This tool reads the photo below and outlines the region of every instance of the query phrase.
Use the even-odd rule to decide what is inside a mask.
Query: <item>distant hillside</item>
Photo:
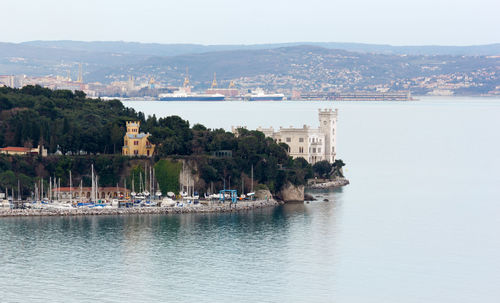
[[[459,74],[465,77],[476,77],[478,82],[485,89],[491,89],[496,85],[500,85],[496,72],[500,63],[500,59],[481,56],[455,56],[443,55],[435,56],[359,53],[304,45],[261,50],[242,50],[224,51],[166,57],[157,57],[148,59],[137,64],[103,69],[90,75],[92,79],[114,78],[123,75],[152,75],[158,81],[179,86],[185,74],[185,69],[189,68],[192,83],[195,87],[204,88],[209,87],[215,71],[218,79],[224,86],[224,80],[234,80],[240,83],[251,83],[271,90],[284,89],[319,90],[326,87],[340,87],[349,90],[364,89],[378,85],[389,85],[394,89],[410,89],[412,79],[420,77],[433,77],[440,76],[451,79]]]
[[[156,82],[165,85],[181,85],[187,67],[193,84],[199,90],[209,86],[216,71],[220,86],[227,86],[229,80],[233,80],[243,89],[259,87],[289,93],[293,90],[388,90],[410,90],[415,93],[424,94],[433,91],[452,91],[457,94],[483,94],[491,92],[498,94],[500,86],[498,72],[499,66],[500,44],[473,46],[398,46],[352,43],[300,43],[240,45],[158,44],[150,44],[127,42],[36,41],[17,44],[0,42],[0,75],[25,74],[32,76],[59,75],[66,76],[69,70],[71,78],[76,79],[78,65],[82,63],[84,82],[98,81],[105,83],[126,79],[132,74],[140,83],[147,83],[152,76]]]
[[[0,42],[0,75],[5,74],[26,74],[36,76],[51,75],[66,75],[68,70],[71,70],[73,77],[76,79],[77,67],[80,62],[84,65],[84,72],[87,73],[104,67],[111,66],[136,63],[149,57],[136,54],[130,55],[121,52],[111,52],[59,48],[48,45],[46,46],[41,46],[25,44],[3,43]]]
[[[240,45],[212,45],[190,44],[168,44],[127,42],[119,41],[98,41],[94,42],[72,41],[28,41],[20,44],[25,45],[49,48],[54,48],[78,51],[119,53],[152,56],[175,56],[180,55],[220,51],[239,50],[249,50],[268,49],[297,46],[302,45],[311,45],[326,48],[368,53],[404,54],[413,55],[470,55],[474,56],[483,55],[500,55],[500,43],[486,45],[464,46],[441,46],[437,45],[423,46],[395,46],[384,44],[349,43],[333,42],[298,42],[266,44]]]

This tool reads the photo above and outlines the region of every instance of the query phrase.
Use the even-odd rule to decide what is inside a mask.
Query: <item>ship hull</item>
[[[160,96],[159,101],[223,101],[225,100],[225,96],[206,96],[208,97],[200,96],[183,96],[181,97],[161,97]]]
[[[249,101],[281,101],[285,98],[281,96],[253,96],[248,98]]]

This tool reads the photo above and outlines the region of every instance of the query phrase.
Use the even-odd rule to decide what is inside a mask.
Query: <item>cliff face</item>
[[[270,191],[266,189],[267,190],[257,190],[255,193],[255,198],[258,200],[271,200],[273,197]]]
[[[179,160],[182,164],[182,168],[179,174],[179,183],[182,190],[180,191],[187,191],[187,189],[199,191],[205,189],[206,185],[203,179],[201,179],[196,161],[184,160]]]
[[[287,202],[303,202],[304,200],[304,188],[306,188],[302,185],[296,186],[290,183],[287,183],[281,190],[278,195],[278,196],[282,201]]]

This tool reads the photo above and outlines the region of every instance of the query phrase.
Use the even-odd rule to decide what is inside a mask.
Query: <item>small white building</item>
[[[332,163],[335,161],[336,149],[336,130],[338,110],[327,109],[323,110],[319,109],[319,127],[315,128],[305,125],[301,128],[294,128],[291,126],[287,128],[282,127],[276,132],[273,127],[267,128],[258,127],[257,130],[263,132],[267,137],[271,137],[278,143],[286,143],[289,147],[289,155],[295,158],[302,157],[311,164],[321,161],[326,160]],[[233,132],[236,132],[236,128],[233,127]]]

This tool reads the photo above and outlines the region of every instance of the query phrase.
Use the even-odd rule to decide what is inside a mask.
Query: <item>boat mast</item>
[[[143,183],[142,185],[142,172],[140,172],[140,185],[139,192],[142,193],[143,192],[142,187]]]
[[[70,204],[72,204],[72,177],[71,170],[69,171],[70,183]]]
[[[253,192],[253,165],[252,163],[251,170],[251,192]]]
[[[95,195],[94,188],[95,184],[94,180],[94,176],[93,163],[91,166],[91,194],[90,198],[92,203],[94,200],[94,193]]]
[[[99,185],[98,181],[98,177],[99,178],[97,174],[96,173],[95,180],[95,184],[96,182],[95,186],[96,196],[95,194],[96,198],[96,203],[99,199],[99,194],[98,189],[99,191],[98,183]]]

